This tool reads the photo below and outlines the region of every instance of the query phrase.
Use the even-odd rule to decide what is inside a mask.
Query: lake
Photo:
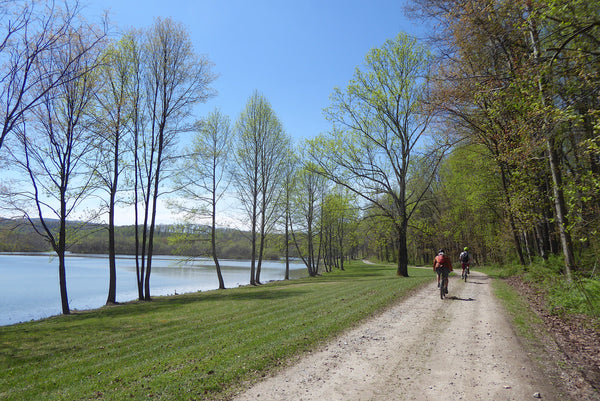
[[[62,314],[58,274],[58,259],[47,253],[30,253],[24,254],[0,253],[0,325],[7,325]],[[218,283],[215,267],[212,259],[198,258],[190,260],[186,257],[153,255],[150,283],[150,296],[168,295],[217,289]],[[108,292],[109,269],[107,255],[81,255],[69,254],[66,261],[67,293],[71,310],[81,310],[98,308],[105,304]],[[137,299],[138,295],[136,282],[135,261],[134,256],[119,256],[117,260],[117,302],[124,302]],[[220,263],[226,288],[231,288],[249,284],[250,268],[250,261],[222,260]],[[285,279],[285,263],[276,261],[263,261],[261,272],[261,282]],[[307,272],[303,263],[290,263],[290,278],[306,277]]]

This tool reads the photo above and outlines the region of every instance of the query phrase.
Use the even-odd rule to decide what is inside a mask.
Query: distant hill
[[[209,226],[160,225],[156,228],[154,240],[154,254],[171,255],[202,256],[210,256],[210,242],[208,238]],[[34,229],[26,220],[0,219],[0,252],[32,252],[51,251],[51,247]],[[106,225],[98,224],[89,224],[84,226],[77,222],[71,222],[67,228],[71,234],[70,238],[77,238],[76,242],[69,244],[69,251],[76,253],[108,254],[108,231]],[[237,259],[248,259],[250,255],[250,245],[248,233],[233,229],[218,229],[218,253],[220,258]],[[135,254],[135,226],[117,226],[115,231],[117,254]],[[281,238],[273,235],[265,251],[265,259],[278,259],[283,253],[281,249]],[[58,220],[46,220],[52,229],[58,229]]]

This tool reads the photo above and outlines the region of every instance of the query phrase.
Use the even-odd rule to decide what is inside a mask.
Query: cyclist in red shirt
[[[445,293],[448,293],[448,276],[450,271],[453,271],[451,259],[445,256],[445,253],[443,249],[440,249],[437,256],[434,259],[433,268],[437,275],[438,289],[440,286],[440,276],[442,276],[443,281],[445,288]]]

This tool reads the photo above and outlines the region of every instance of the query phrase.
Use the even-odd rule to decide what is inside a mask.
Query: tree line
[[[171,255],[197,257],[212,256],[211,244],[209,237],[211,227],[204,225],[194,227],[194,236],[190,235],[190,227],[179,225],[157,225],[156,229],[154,250],[156,255]],[[0,252],[11,252],[15,253],[30,252],[53,252],[52,248],[42,237],[38,236],[28,222],[11,219],[0,219]],[[87,224],[85,230],[79,229],[79,239],[68,247],[68,252],[79,254],[101,254],[108,255],[109,244],[106,224]],[[226,259],[249,259],[251,255],[247,232],[231,228],[217,228],[219,240],[217,244],[219,256]],[[115,226],[115,248],[117,255],[135,255],[135,229],[132,225]],[[278,260],[283,258],[283,239],[281,235],[274,235],[272,241],[267,242],[264,254],[266,260]],[[58,230],[59,226],[58,221],[47,221],[54,231]],[[70,221],[67,225],[67,230],[78,228],[76,223]],[[296,258],[297,254],[292,252],[291,257]]]
[[[194,51],[186,28],[172,20],[157,18],[151,27],[111,36],[102,22],[94,26],[81,18],[79,3],[57,4],[24,0],[10,2],[0,16],[4,37],[0,50],[3,62],[1,95],[3,124],[0,151],[3,163],[2,208],[27,221],[58,255],[63,313],[69,313],[63,254],[78,242],[91,221],[106,215],[110,278],[107,304],[115,301],[117,237],[114,216],[118,205],[131,204],[136,218],[132,233],[140,300],[149,300],[152,257],[160,243],[156,220],[159,199],[165,199],[182,217],[182,225],[168,237],[181,253],[201,250],[214,258],[220,288],[225,288],[219,265],[225,233],[217,228],[224,200],[234,199],[246,228],[251,284],[260,284],[261,263],[276,243],[281,258],[300,257],[311,276],[343,266],[346,259],[373,256],[396,264],[398,276],[408,276],[408,264],[429,264],[439,247],[454,253],[468,244],[479,263],[519,261],[522,265],[554,254],[563,257],[565,278],[590,270],[597,262],[600,207],[600,153],[598,145],[598,50],[600,12],[591,1],[476,1],[418,0],[406,12],[436,25],[426,41],[401,33],[369,52],[346,87],[333,89],[330,106],[324,110],[332,129],[300,144],[294,144],[267,98],[256,89],[235,121],[217,109],[203,117],[193,115],[193,107],[213,97],[214,65]],[[183,133],[192,133],[192,142],[183,148],[178,141]]]

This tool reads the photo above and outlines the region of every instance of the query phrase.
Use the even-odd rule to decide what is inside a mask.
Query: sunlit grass
[[[410,269],[410,278],[398,278],[391,266],[367,265],[357,262],[348,266],[346,271],[335,271],[320,277],[270,283],[265,285],[158,298],[148,303],[131,303],[0,328],[0,400],[78,400],[82,399],[133,400],[161,399],[167,400],[221,399],[245,384],[266,374],[267,370],[288,363],[291,357],[314,347],[406,295],[412,289],[433,278],[430,270]]]

